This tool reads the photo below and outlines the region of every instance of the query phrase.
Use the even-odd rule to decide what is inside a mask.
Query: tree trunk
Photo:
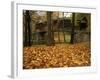
[[[72,45],[74,42],[74,34],[75,22],[75,13],[73,13],[72,16],[72,26],[71,37],[71,41],[70,41]]]
[[[22,26],[25,27],[25,33],[23,33],[23,34],[25,38],[24,46],[27,46],[28,41],[26,40],[28,40],[27,29],[28,31],[27,26],[27,18],[26,11],[24,16],[25,18],[25,25]]]
[[[30,15],[28,10],[26,10],[25,19],[25,46],[31,46],[31,33],[30,20]]]
[[[52,28],[53,30],[51,23],[51,19],[52,21],[51,16],[52,12],[47,12],[47,20],[48,32],[47,45],[49,45],[49,46],[54,44],[54,38],[53,31]]]

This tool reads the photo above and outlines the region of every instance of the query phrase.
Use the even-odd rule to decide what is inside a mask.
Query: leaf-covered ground
[[[25,47],[23,50],[23,69],[28,69],[43,68],[49,68],[64,67],[71,67],[86,66],[90,66],[91,64],[91,59],[90,44],[87,42],[83,42],[85,43],[72,44],[74,45],[70,44],[57,44],[54,46],[50,46],[40,45],[29,47]]]

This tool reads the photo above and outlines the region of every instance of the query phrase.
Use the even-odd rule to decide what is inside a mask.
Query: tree
[[[31,32],[30,19],[30,15],[28,10],[26,10],[25,15],[25,46],[31,46]]]
[[[72,28],[71,35],[71,39],[70,43],[73,44],[74,42],[74,34],[75,22],[75,13],[72,13]]]
[[[51,22],[52,20],[51,16],[52,12],[47,12],[47,23],[48,31],[47,44],[47,45],[51,46],[49,45],[54,45],[54,37],[53,30]]]

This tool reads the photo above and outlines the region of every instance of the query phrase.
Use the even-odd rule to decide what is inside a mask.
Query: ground
[[[37,69],[42,68],[50,68],[65,67],[70,67],[89,66],[91,65],[91,58],[90,43],[88,42],[81,42],[83,43],[71,44],[57,44],[54,46],[39,45],[35,46],[28,47],[24,47],[23,52],[23,69],[32,69],[39,68]]]

